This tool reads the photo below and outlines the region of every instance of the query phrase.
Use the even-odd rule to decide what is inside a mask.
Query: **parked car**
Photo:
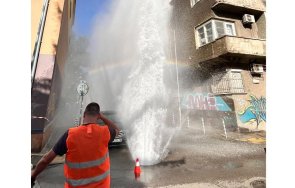
[[[110,120],[117,125],[120,130],[119,134],[117,135],[113,141],[114,142],[109,143],[109,146],[117,146],[126,145],[127,141],[126,140],[126,131],[123,129],[122,124],[118,119],[115,111],[102,111],[101,113],[107,117]],[[99,120],[98,122],[99,124],[103,124],[105,123],[101,121],[103,120]]]

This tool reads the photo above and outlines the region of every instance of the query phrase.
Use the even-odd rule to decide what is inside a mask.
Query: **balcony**
[[[256,16],[260,16],[264,11],[265,13],[265,0],[216,0],[212,7],[211,6],[212,10],[219,12],[226,12],[235,14],[239,14],[243,13],[252,14]]]
[[[266,55],[266,44],[265,40],[257,39],[244,38],[233,36],[224,36],[214,41],[197,49],[198,55],[197,62],[218,61],[221,59],[219,58],[226,59],[230,59],[230,57],[250,58],[261,59],[265,59]]]

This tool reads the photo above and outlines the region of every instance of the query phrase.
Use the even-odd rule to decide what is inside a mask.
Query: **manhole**
[[[252,187],[253,188],[266,188],[266,185],[265,180],[255,180],[250,183],[250,184]]]

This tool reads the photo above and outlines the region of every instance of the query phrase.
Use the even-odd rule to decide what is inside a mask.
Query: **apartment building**
[[[60,94],[64,68],[67,56],[70,40],[71,28],[74,22],[75,14],[76,0],[31,0],[31,34],[32,76],[31,112],[31,149],[34,153],[40,151],[46,142],[51,132],[51,126],[55,116],[56,105],[58,104],[58,99]]]
[[[233,130],[265,130],[266,116],[265,110],[266,96],[266,25],[265,17],[266,5],[265,0],[173,0],[171,3],[173,7],[171,22],[173,33],[174,43],[176,51],[175,56],[179,65],[188,66],[194,72],[196,79],[186,85],[190,81],[183,79],[183,89],[181,103],[182,111],[188,113],[192,117],[197,117],[197,120],[208,126],[220,126],[225,125]],[[183,72],[182,79],[186,76]]]

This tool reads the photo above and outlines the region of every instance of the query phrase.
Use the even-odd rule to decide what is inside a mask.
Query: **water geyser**
[[[99,85],[90,87],[96,92],[92,96],[100,96],[103,91],[113,98],[107,100],[102,96],[97,98],[99,103],[110,101],[115,104],[118,115],[124,126],[127,131],[127,142],[133,159],[139,158],[141,165],[152,165],[158,163],[166,154],[167,147],[175,130],[167,125],[167,112],[170,94],[170,90],[167,86],[164,77],[168,61],[168,48],[170,12],[171,7],[169,0],[150,0],[146,1],[138,0],[121,0],[115,2],[111,7],[109,12],[103,17],[99,17],[94,30],[92,40],[92,63],[95,68],[100,70],[95,73],[103,75],[104,79],[99,79]],[[95,83],[97,80],[93,73],[88,79]],[[103,86],[102,81],[109,80],[108,87]]]

